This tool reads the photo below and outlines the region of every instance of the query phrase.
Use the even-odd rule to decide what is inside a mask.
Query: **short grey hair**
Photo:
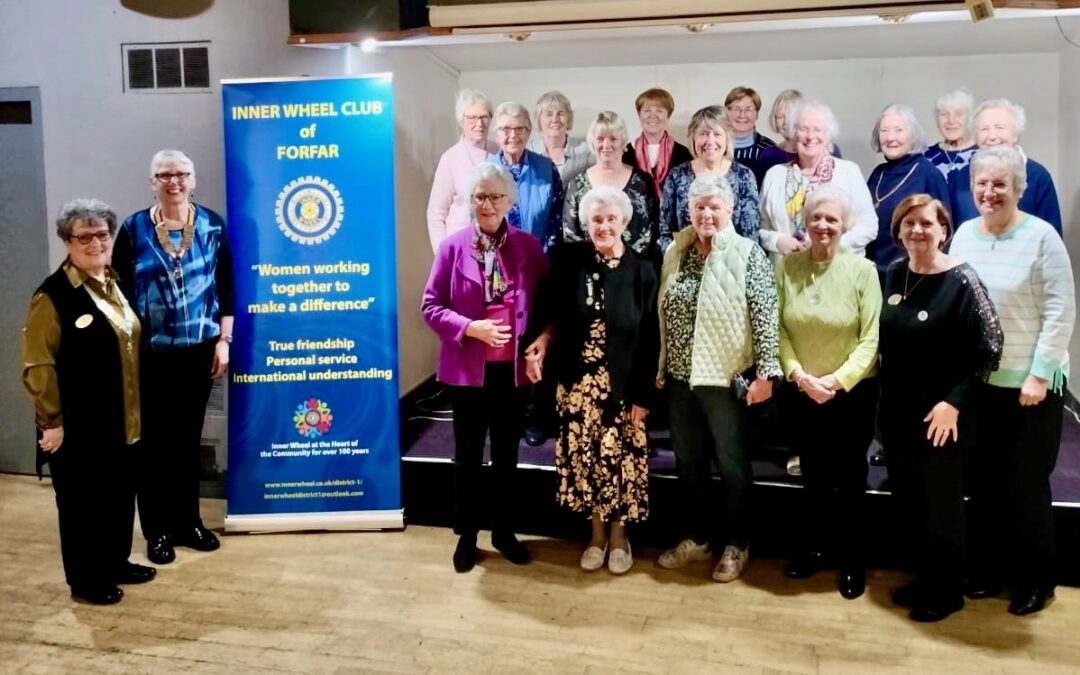
[[[876,152],[882,152],[879,138],[881,121],[888,113],[897,114],[903,119],[911,138],[911,153],[922,154],[927,148],[926,136],[913,108],[907,104],[894,103],[887,106],[879,115],[872,131],[871,138],[871,148]]]
[[[831,185],[825,185],[808,194],[805,200],[802,211],[803,222],[808,224],[813,211],[823,203],[832,203],[841,206],[843,231],[847,232],[854,226],[854,208],[850,194],[845,190],[839,187]]]
[[[1027,186],[1026,161],[1018,149],[1012,146],[995,146],[978,150],[971,158],[970,167],[971,184],[973,193],[977,174],[984,171],[1000,167],[1006,168],[1011,175],[1016,192],[1018,197],[1022,196]]]
[[[960,88],[941,94],[937,99],[935,105],[935,112],[939,114],[947,110],[961,109],[970,116],[975,104],[974,99],[970,91],[965,88]]]
[[[496,180],[503,183],[508,202],[511,206],[516,202],[517,194],[517,187],[513,176],[509,170],[502,165],[491,162],[482,162],[475,166],[468,176],[464,184],[463,197],[468,201],[470,214],[475,215],[475,205],[472,199],[473,192],[478,184],[486,180]]]
[[[103,222],[107,225],[110,235],[114,235],[117,229],[117,216],[110,206],[98,199],[90,198],[78,198],[65,203],[61,208],[56,220],[56,233],[61,240],[68,241],[71,237],[75,226],[79,221],[96,222]]]
[[[786,129],[777,128],[775,124],[775,116],[778,110],[782,106],[788,106],[788,115],[797,103],[804,99],[802,92],[796,89],[785,89],[774,100],[769,115],[769,126],[774,132],[782,135],[786,133]]]
[[[619,188],[608,186],[599,186],[591,189],[586,193],[579,204],[579,219],[583,228],[587,228],[594,210],[600,206],[613,206],[618,208],[622,215],[624,224],[628,224],[633,214],[633,208],[629,197]]]
[[[174,163],[182,166],[195,177],[195,167],[193,161],[182,151],[174,149],[162,149],[155,153],[150,164],[150,177],[153,178],[160,168],[169,163]]]
[[[1004,109],[1011,113],[1014,121],[1014,127],[1015,133],[1018,139],[1024,132],[1026,128],[1026,114],[1023,107],[1004,98],[985,100],[977,106],[974,112],[968,119],[968,129],[971,134],[974,134],[976,130],[975,124],[977,119],[982,112],[992,109]]]
[[[614,132],[619,138],[619,147],[623,146],[629,141],[629,133],[626,125],[623,119],[616,113],[612,111],[601,111],[588,129],[586,140],[591,152],[594,148],[595,139],[602,134]]]
[[[491,102],[485,94],[479,90],[467,88],[460,91],[458,94],[455,105],[455,119],[461,124],[467,107],[476,103],[483,105],[489,115],[494,117]]]
[[[572,107],[568,98],[560,91],[554,90],[542,94],[537,101],[535,109],[535,122],[538,127],[540,124],[541,115],[545,109],[562,109],[566,111],[567,115],[567,131],[571,130],[573,126],[574,115]]]
[[[800,101],[793,106],[788,115],[785,123],[787,138],[794,138],[796,127],[801,116],[808,111],[816,111],[824,115],[828,139],[828,144],[831,149],[836,138],[838,138],[840,132],[837,120],[831,108],[826,104],[820,101]]]
[[[501,117],[505,115],[520,119],[526,128],[526,135],[532,132],[532,121],[528,112],[521,104],[511,101],[506,101],[498,105],[495,109],[493,116],[493,122],[497,125],[497,120]]]
[[[696,199],[719,197],[726,206],[733,208],[735,203],[734,192],[726,177],[718,175],[703,175],[694,179],[688,189],[687,203],[692,206]]]

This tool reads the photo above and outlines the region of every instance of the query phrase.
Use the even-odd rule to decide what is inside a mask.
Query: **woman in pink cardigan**
[[[465,88],[459,93],[455,108],[456,118],[462,130],[461,139],[443,153],[436,169],[427,209],[427,218],[429,234],[433,251],[437,251],[440,243],[449,235],[468,226],[470,222],[470,208],[463,188],[470,173],[476,165],[486,161],[487,157],[498,150],[498,146],[487,139],[493,112],[492,104],[482,92]]]
[[[549,266],[538,239],[508,224],[505,216],[516,198],[516,184],[508,168],[486,162],[473,169],[462,188],[473,215],[469,226],[448,236],[438,248],[422,302],[423,319],[441,339],[437,379],[448,386],[452,408],[455,441],[454,528],[460,538],[452,560],[458,573],[471,570],[477,559],[476,541],[484,506],[492,526],[492,545],[514,564],[528,563],[529,554],[512,532],[513,479],[523,427],[525,393],[528,385],[521,342],[538,282]],[[490,434],[494,495],[481,494],[480,475],[485,439]]]

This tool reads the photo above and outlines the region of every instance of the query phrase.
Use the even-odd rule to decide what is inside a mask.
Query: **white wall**
[[[155,150],[176,146],[192,156],[198,171],[197,201],[224,214],[224,190],[221,107],[219,87],[213,84],[212,93],[184,94],[124,94],[121,43],[210,40],[211,83],[225,78],[302,75],[341,75],[346,65],[340,52],[288,47],[288,0],[234,0],[213,2],[205,12],[187,19],[156,19],[125,9],[118,0],[3,0],[0,4],[0,82],[7,86],[39,86],[42,97],[48,213],[54,214],[65,201],[78,196],[95,196],[108,202],[122,216],[150,204],[149,161]],[[62,244],[50,234],[50,262],[56,265],[63,258]]]
[[[641,133],[633,103],[638,93],[651,86],[662,86],[670,91],[677,102],[671,131],[684,143],[687,123],[694,110],[709,104],[722,104],[726,93],[736,85],[752,85],[763,97],[763,113],[759,121],[759,131],[774,137],[765,120],[775,94],[788,87],[800,88],[808,97],[821,99],[832,106],[842,130],[838,142],[845,157],[860,163],[866,176],[882,159],[870,150],[869,137],[878,112],[895,100],[914,106],[931,142],[938,140],[933,113],[934,100],[942,91],[966,85],[976,97],[1007,96],[1027,107],[1030,130],[1023,141],[1026,151],[1056,173],[1059,166],[1058,149],[1059,96],[1055,85],[1058,81],[1059,57],[1053,54],[1013,54],[1007,58],[980,56],[927,57],[713,63],[537,69],[527,71],[497,70],[466,72],[461,75],[461,85],[481,89],[496,101],[515,99],[530,108],[540,93],[556,88],[568,95],[575,107],[575,133],[583,136],[598,111],[610,108],[625,117],[633,137]]]
[[[1063,44],[1060,55],[1060,104],[1059,108],[1060,128],[1060,151],[1063,161],[1055,179],[1061,205],[1065,229],[1065,241],[1071,257],[1077,294],[1080,299],[1080,164],[1077,160],[1080,156],[1080,46]],[[1070,351],[1073,360],[1072,377],[1069,388],[1076,395],[1080,395],[1080,341],[1080,331],[1075,325]],[[1063,31],[1076,43],[1080,45],[1080,19],[1062,20]]]

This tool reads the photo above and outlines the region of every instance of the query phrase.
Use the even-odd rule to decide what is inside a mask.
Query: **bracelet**
[[[219,336],[219,341],[223,341],[228,344],[231,344],[233,340],[233,336],[231,334],[225,335],[227,334],[223,334]]]

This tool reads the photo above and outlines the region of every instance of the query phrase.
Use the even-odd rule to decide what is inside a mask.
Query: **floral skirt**
[[[613,419],[604,420],[603,410],[611,392],[610,377],[604,360],[605,333],[603,320],[597,320],[591,325],[590,335],[582,352],[584,375],[568,389],[561,384],[557,387],[556,404],[560,422],[560,431],[556,446],[556,468],[559,479],[557,498],[559,504],[590,515],[595,512],[606,520],[635,521],[646,519],[648,512],[648,455],[646,431],[643,423],[636,426],[631,421],[631,406],[622,404]]]

